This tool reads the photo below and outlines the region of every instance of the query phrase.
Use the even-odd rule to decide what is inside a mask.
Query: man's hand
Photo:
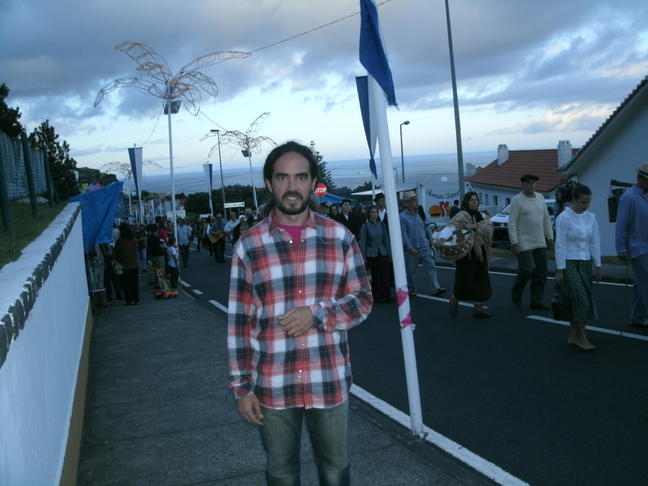
[[[237,409],[240,414],[247,422],[262,426],[263,424],[263,416],[259,400],[254,393],[250,394],[237,400]]]
[[[555,282],[557,285],[561,285],[563,280],[563,270],[556,270],[554,277]]]
[[[315,325],[315,319],[309,307],[297,307],[292,309],[279,318],[279,323],[286,334],[293,337],[299,336],[303,334]]]
[[[511,252],[516,256],[520,254],[520,248],[518,244],[513,244],[511,247]]]
[[[554,240],[547,240],[547,248],[551,250],[552,249],[554,249]]]
[[[443,246],[445,239],[441,238],[437,240],[436,240],[433,242],[434,246],[439,247]]]
[[[414,248],[408,248],[406,251],[411,254],[413,255],[417,255],[418,253],[418,251]]]
[[[596,282],[600,282],[602,278],[602,268],[600,267],[595,267],[594,276],[594,278]]]
[[[621,260],[626,261],[628,261],[629,260],[628,253],[619,253],[618,256]]]

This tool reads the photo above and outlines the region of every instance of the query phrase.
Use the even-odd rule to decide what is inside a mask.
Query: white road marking
[[[593,326],[586,326],[586,329],[591,331],[596,332],[624,337],[637,340],[648,341],[648,336],[627,332]],[[537,320],[560,325],[565,326],[569,326],[569,322],[565,321],[560,321],[550,318],[542,316],[532,315],[525,316],[530,319]]]
[[[203,295],[203,292],[198,289],[195,289],[195,288],[191,291],[198,295]]]
[[[457,443],[424,425],[424,431],[426,434],[425,440],[440,448],[446,452],[499,484],[506,486],[522,486],[529,484],[505,471],[498,466],[479,456]],[[381,399],[371,394],[354,383],[351,389],[352,394],[378,410],[403,426],[409,429],[411,425],[411,421],[409,416]]]
[[[182,286],[187,287],[191,287],[191,285],[185,281],[181,279],[180,278],[180,282]]]
[[[424,294],[416,294],[418,295],[417,296],[413,298],[418,298],[418,297],[430,300],[441,302],[449,303],[449,299],[447,298],[431,296]],[[459,305],[461,306],[473,308],[473,304],[471,303],[459,301]]]
[[[221,303],[215,300],[209,300],[209,303],[225,313],[229,312],[227,306],[222,305]]]
[[[592,282],[595,284],[599,285],[618,286],[623,287],[627,285],[629,286],[632,285],[631,283],[627,284],[623,283],[603,281],[598,282]],[[489,274],[493,275],[512,276],[514,277],[518,274],[514,273],[504,272],[493,271],[489,271]],[[456,269],[453,267],[438,266],[435,268],[440,269],[450,270],[454,271]],[[548,276],[547,279],[552,280],[555,278],[551,276]]]

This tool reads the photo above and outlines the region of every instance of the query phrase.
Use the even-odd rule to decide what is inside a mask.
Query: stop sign
[[[327,187],[325,184],[321,183],[320,183],[316,185],[315,190],[315,195],[321,197],[325,196],[327,193]]]

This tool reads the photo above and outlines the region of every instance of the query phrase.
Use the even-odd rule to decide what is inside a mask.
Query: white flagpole
[[[420,394],[413,334],[413,328],[404,259],[400,220],[398,206],[386,112],[386,101],[384,93],[373,77],[369,74],[368,81],[371,117],[375,120],[379,146],[383,181],[383,192],[385,196],[390,238],[400,325],[401,329],[401,338],[403,350],[412,433],[420,437],[424,437]]]

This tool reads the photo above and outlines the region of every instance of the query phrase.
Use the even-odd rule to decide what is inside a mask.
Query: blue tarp
[[[80,202],[82,215],[82,226],[84,249],[86,253],[91,252],[95,244],[106,243],[110,243],[112,236],[112,226],[115,218],[116,210],[121,199],[123,182],[114,182],[107,186],[69,198],[69,202]]]
[[[352,202],[356,199],[335,195],[336,194],[327,193],[324,197],[314,196],[317,201],[321,204],[325,203],[326,205],[335,204],[341,204],[341,200],[348,199]]]

